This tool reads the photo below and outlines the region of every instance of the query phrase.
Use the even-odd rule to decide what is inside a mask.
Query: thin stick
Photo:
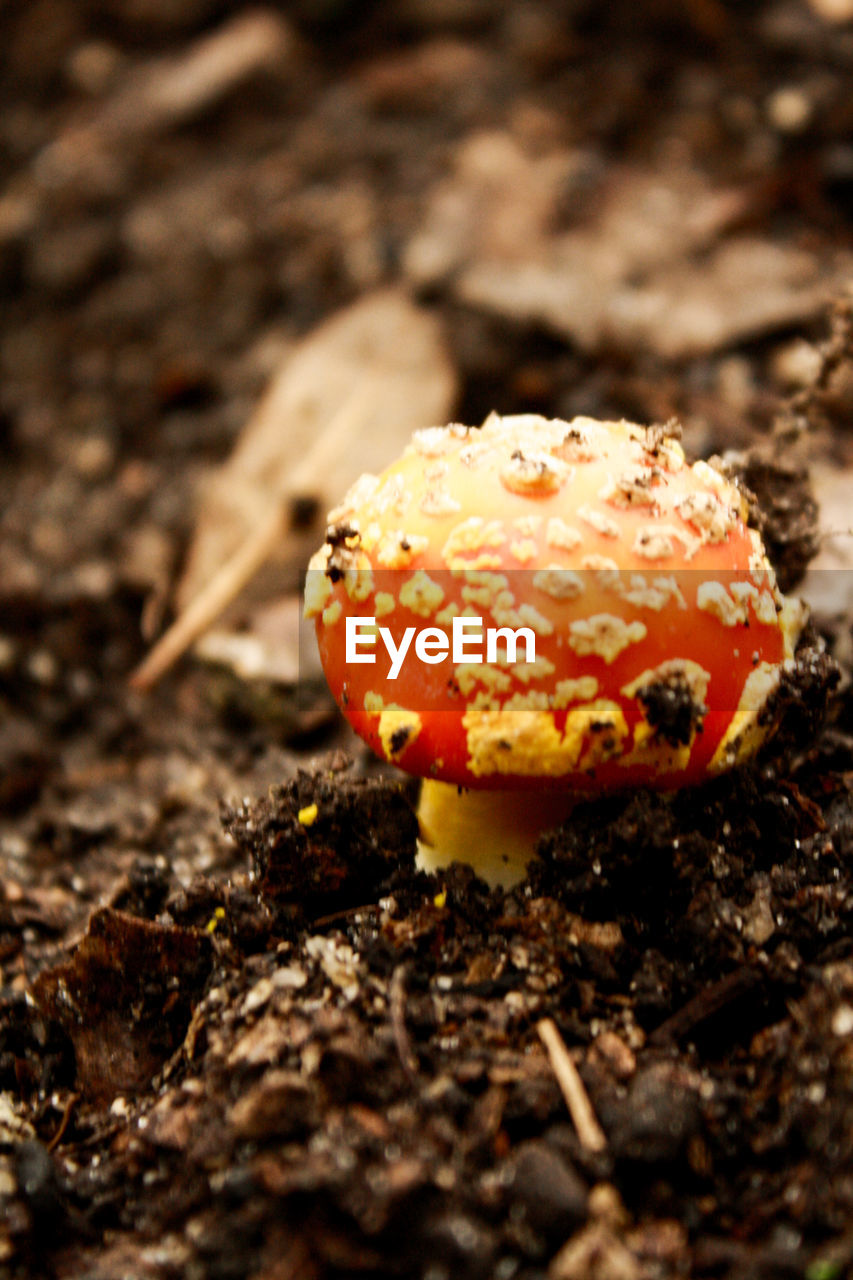
[[[259,570],[272,553],[285,530],[285,507],[279,504],[226,561],[205,588],[196,596],[157,642],[130,677],[131,688],[146,692],[215,620]]]
[[[67,1098],[60,1124],[56,1133],[47,1145],[47,1151],[52,1153],[58,1146],[64,1136],[69,1124],[72,1112],[74,1107],[82,1095],[78,1092],[72,1092]]]
[[[395,1043],[401,1063],[407,1076],[411,1082],[417,1082],[419,1063],[411,1043],[405,1021],[405,998],[406,965],[402,964],[394,968],[390,984],[389,997],[389,1009],[391,1025]]]
[[[607,1144],[606,1137],[598,1121],[580,1075],[553,1020],[545,1017],[537,1025],[537,1031],[547,1051],[551,1066],[564,1098],[582,1146],[588,1150],[595,1152],[603,1150]]]
[[[149,690],[215,620],[248,584],[273,553],[289,527],[288,499],[299,494],[319,476],[323,475],[326,466],[343,447],[366,407],[375,379],[368,371],[305,456],[289,474],[287,489],[263,523],[254,529],[158,640],[130,677],[130,687],[143,692]]]

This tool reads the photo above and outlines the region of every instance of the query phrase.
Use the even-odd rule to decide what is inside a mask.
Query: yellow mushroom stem
[[[466,790],[446,782],[424,779],[418,808],[419,834],[417,866],[424,871],[439,872],[456,860],[471,865],[479,876],[492,887],[511,888],[525,878],[528,862],[534,857],[537,840],[543,831],[560,825],[569,815],[577,798],[573,793],[496,790]]]

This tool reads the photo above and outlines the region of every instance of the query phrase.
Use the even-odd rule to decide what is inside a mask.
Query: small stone
[[[775,128],[786,134],[798,134],[804,131],[812,117],[813,105],[802,89],[792,86],[783,86],[770,95],[766,105],[768,117]]]
[[[850,1036],[853,1031],[853,1007],[847,1004],[842,1004],[835,1011],[832,1018],[831,1025],[833,1034],[839,1037],[845,1037]]]
[[[510,1160],[512,1173],[511,1192],[516,1203],[522,1207],[529,1225],[538,1233],[550,1240],[558,1241],[566,1238],[574,1227],[586,1219],[588,1190],[576,1171],[555,1151],[542,1140],[532,1140],[521,1144]]]
[[[242,1096],[232,1107],[229,1118],[239,1136],[245,1138],[293,1137],[315,1126],[318,1121],[317,1102],[307,1082],[296,1072],[279,1069],[274,1069],[267,1072],[259,1083]]]
[[[624,1097],[610,1103],[606,1114],[602,1105],[600,1117],[610,1137],[612,1149],[618,1157],[648,1164],[675,1159],[699,1126],[699,1106],[697,1089],[686,1071],[669,1062],[656,1062],[638,1071],[631,1081]]]
[[[242,1012],[246,1014],[256,1011],[268,1002],[273,992],[273,983],[270,977],[264,977],[250,990],[243,1001]]]

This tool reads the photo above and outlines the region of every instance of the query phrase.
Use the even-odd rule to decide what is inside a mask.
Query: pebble
[[[562,1157],[542,1140],[532,1140],[521,1144],[511,1158],[512,1176],[511,1193],[523,1209],[529,1225],[538,1233],[553,1241],[565,1239],[574,1227],[586,1219],[588,1190],[578,1174]]]
[[[607,1129],[614,1154],[618,1157],[650,1164],[677,1159],[687,1141],[698,1129],[700,1119],[698,1094],[683,1070],[668,1062],[657,1062],[639,1070],[630,1083],[624,1096],[612,1104],[610,1114],[601,1118]]]

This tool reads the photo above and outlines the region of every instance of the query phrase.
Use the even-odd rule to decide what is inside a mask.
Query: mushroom
[[[687,465],[676,428],[578,418],[570,422],[492,414],[479,429],[455,425],[419,430],[401,458],[378,476],[363,475],[329,517],[327,541],[309,563],[304,612],[314,619],[327,682],[350,724],[381,757],[422,778],[420,865],[434,871],[457,859],[471,863],[488,882],[508,886],[523,878],[540,830],[563,820],[579,796],[638,786],[673,789],[705,780],[751,757],[772,728],[771,696],[794,655],[805,607],[780,593],[758,533],[747,525],[746,501],[736,487],[705,462]]]

